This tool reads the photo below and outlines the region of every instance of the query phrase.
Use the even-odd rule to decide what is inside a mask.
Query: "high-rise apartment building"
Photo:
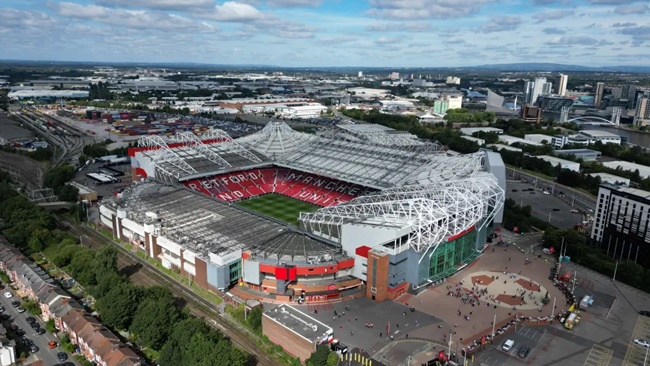
[[[530,81],[526,81],[525,83],[524,90],[524,103],[531,103],[532,95],[534,87],[534,82]]]
[[[596,86],[594,102],[594,108],[599,109],[601,105],[603,97],[605,85],[603,82],[598,82]]]
[[[555,90],[556,94],[560,95],[561,96],[565,96],[567,87],[568,79],[568,75],[563,74],[559,74],[556,81],[556,86]]]
[[[639,98],[636,104],[636,106],[633,123],[635,126],[640,127],[648,126],[650,123],[650,98],[646,96],[642,96],[644,97]]]
[[[650,192],[632,188],[603,184],[599,189],[591,238],[609,255],[619,260],[631,260],[643,265],[650,265]]]
[[[530,104],[535,104],[539,96],[544,94],[544,89],[547,88],[545,84],[547,84],[547,79],[543,77],[538,77],[540,78],[535,78]]]

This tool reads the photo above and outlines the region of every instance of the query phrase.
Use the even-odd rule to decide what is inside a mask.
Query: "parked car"
[[[546,195],[550,195],[550,192],[546,191],[543,191],[543,194]]]
[[[519,348],[518,355],[521,358],[526,358],[528,355],[530,351],[530,348],[526,346],[522,346]]]
[[[8,291],[4,293],[4,296],[7,298],[11,298],[14,296],[9,292]]]
[[[22,313],[26,311],[24,308],[20,307],[18,307],[17,310],[18,313]]]
[[[36,321],[37,320],[33,317],[30,316],[26,318],[27,323],[32,324],[34,324]]]
[[[38,328],[37,330],[36,328],[36,332],[38,335],[42,335],[46,333],[46,330],[42,328]]]
[[[29,347],[29,348],[31,352],[32,353],[36,353],[40,350],[39,349],[36,345],[33,345]]]
[[[16,301],[12,301],[12,303],[11,303],[13,307],[19,307],[21,305],[20,301],[14,300]]]
[[[643,347],[647,347],[650,348],[650,341],[642,339],[634,339],[634,343]]]
[[[41,327],[40,326],[38,323],[34,322],[29,325],[35,330]]]
[[[552,211],[557,212],[561,210],[558,208],[553,208]]]
[[[9,314],[3,313],[1,314],[0,315],[0,320],[4,320],[3,321],[11,319],[11,316]]]
[[[502,348],[504,351],[509,352],[512,348],[514,344],[514,340],[509,339],[503,344]]]
[[[63,352],[58,352],[57,354],[57,358],[61,361],[65,361],[69,358],[68,357],[67,353]]]
[[[18,336],[22,336],[25,335],[25,331],[19,328],[15,330],[15,334]]]
[[[51,341],[48,343],[48,347],[51,349],[55,349],[58,346],[57,342],[53,341]]]
[[[25,346],[29,347],[33,345],[34,344],[32,340],[26,337],[23,337],[22,340],[25,345]]]

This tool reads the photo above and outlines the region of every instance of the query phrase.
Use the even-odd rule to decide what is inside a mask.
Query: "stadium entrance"
[[[480,253],[477,249],[477,230],[471,227],[470,232],[462,233],[460,237],[456,236],[445,242],[440,244],[431,256],[429,263],[429,280],[436,281],[452,275],[462,266],[473,261]]]

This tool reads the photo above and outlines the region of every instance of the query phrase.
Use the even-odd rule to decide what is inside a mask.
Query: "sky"
[[[650,65],[650,0],[234,0],[0,0],[0,59],[111,62],[185,62],[239,65],[273,65],[289,67],[365,66],[370,67],[446,67],[525,62],[548,62],[589,66]]]

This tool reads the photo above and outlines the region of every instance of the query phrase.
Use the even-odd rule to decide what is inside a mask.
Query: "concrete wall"
[[[485,160],[486,167],[487,167],[489,172],[496,177],[499,185],[506,192],[506,168],[500,154],[495,152],[490,151],[486,151],[487,156]],[[503,221],[503,206],[496,214],[494,218],[494,224],[501,224]]]

